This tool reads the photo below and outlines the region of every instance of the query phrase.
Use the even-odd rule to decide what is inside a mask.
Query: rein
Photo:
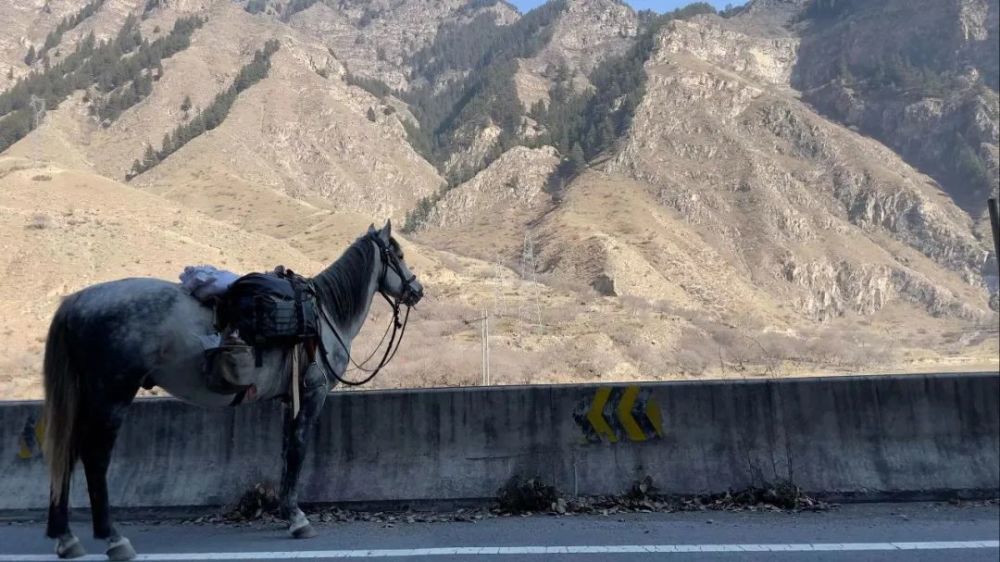
[[[370,237],[380,249],[383,267],[380,275],[378,292],[383,297],[393,310],[392,323],[388,327],[380,342],[368,357],[359,365],[352,357],[349,348],[339,334],[334,323],[330,319],[321,303],[318,308],[320,317],[323,323],[330,329],[341,346],[347,354],[349,363],[359,370],[370,374],[365,379],[358,381],[348,380],[337,374],[336,370],[330,365],[327,351],[321,336],[317,338],[324,371],[343,384],[350,386],[361,386],[371,381],[395,356],[400,346],[407,327],[411,306],[407,305],[406,311],[403,322],[399,321],[400,303],[410,289],[410,283],[416,278],[412,275],[408,278],[404,278],[400,267],[391,257],[389,250],[376,234]],[[388,296],[382,287],[390,266],[390,260],[394,269],[403,284],[403,296],[393,299]],[[373,370],[368,370],[364,366],[375,354],[389,332],[389,328],[393,329],[388,345],[377,367]],[[400,336],[396,339],[397,331]]]

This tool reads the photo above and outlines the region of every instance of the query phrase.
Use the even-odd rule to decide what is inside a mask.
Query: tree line
[[[272,55],[279,50],[280,45],[277,40],[271,39],[266,42],[263,48],[256,51],[251,61],[242,67],[229,87],[216,95],[211,103],[187,123],[179,125],[171,132],[165,133],[159,150],[155,149],[148,144],[141,159],[136,159],[126,177],[127,181],[154,167],[196,137],[219,126],[225,119],[239,94],[266,77],[270,68]],[[190,104],[187,99],[184,104]]]
[[[30,46],[24,60],[25,64],[30,66],[36,61],[46,57],[49,50],[59,45],[65,32],[72,30],[85,20],[96,12],[105,2],[105,0],[92,0],[77,12],[65,17],[58,23],[56,28],[48,33],[41,49],[37,53],[34,46]]]
[[[661,15],[646,15],[647,24],[633,45],[622,55],[605,59],[592,72],[589,79],[595,88],[583,93],[575,93],[571,84],[573,77],[565,66],[558,68],[553,79],[554,84],[549,93],[549,103],[539,102],[532,107],[530,115],[544,127],[546,132],[532,142],[532,146],[553,145],[565,158],[549,182],[549,190],[558,192],[581,171],[589,161],[612,146],[615,141],[625,134],[631,125],[636,109],[645,96],[647,76],[644,67],[654,50],[657,37],[662,27],[672,20],[690,18],[700,14],[715,13],[715,9],[710,4],[698,2]]]
[[[404,122],[411,146],[446,174],[447,183],[439,192],[420,200],[407,216],[405,230],[418,229],[447,190],[471,178],[511,147],[521,144],[531,146],[553,145],[564,157],[548,186],[554,192],[584,169],[588,161],[607,149],[629,129],[637,107],[645,95],[646,76],[644,66],[654,49],[658,32],[670,20],[717,12],[711,5],[701,1],[662,15],[647,11],[640,12],[641,32],[634,45],[623,55],[606,59],[593,70],[589,77],[594,89],[578,94],[572,87],[573,76],[565,65],[553,69],[549,104],[539,103],[526,112],[514,84],[518,58],[530,58],[551,40],[552,24],[566,8],[565,0],[554,0],[528,13],[517,22],[508,26],[497,25],[493,14],[481,14],[466,22],[447,26],[439,32],[432,43],[411,57],[411,90],[393,91],[379,81],[348,76],[351,82],[382,98],[391,93],[407,102],[420,126]],[[443,169],[453,154],[469,147],[484,126],[491,123],[501,128],[500,138],[479,163]],[[520,137],[522,119],[526,113],[543,126],[545,133],[529,141]],[[456,70],[464,77],[441,85]],[[726,15],[738,13],[738,9],[728,9]],[[483,6],[496,3],[484,0]]]
[[[577,94],[572,85],[573,75],[565,65],[554,68],[549,103],[536,103],[528,114],[544,127],[545,133],[529,141],[520,137],[519,130],[524,111],[515,89],[516,58],[530,58],[551,40],[551,23],[567,8],[564,1],[553,1],[525,15],[518,23],[501,28],[486,17],[473,19],[468,29],[448,29],[424,52],[415,54],[414,65],[420,76],[431,76],[428,86],[398,95],[413,106],[421,127],[406,126],[412,143],[417,150],[440,168],[454,152],[474,141],[461,135],[472,122],[474,134],[490,121],[502,129],[499,141],[476,166],[459,167],[448,171],[446,188],[420,201],[407,217],[405,229],[414,230],[424,222],[438,201],[449,189],[469,179],[511,147],[522,144],[534,147],[548,145],[556,147],[564,159],[548,182],[549,191],[557,192],[583,170],[587,162],[608,148],[626,132],[645,93],[646,74],[643,67],[653,51],[658,32],[668,21],[717,12],[711,5],[701,1],[659,16],[651,11],[640,14],[643,29],[633,46],[623,55],[606,59],[588,76],[595,89]],[[468,69],[470,78],[450,85],[440,92],[434,88],[436,75],[453,68]],[[477,37],[488,38],[479,45]]]
[[[552,39],[552,25],[567,8],[566,0],[552,0],[508,26],[497,26],[494,14],[481,14],[465,25],[452,25],[442,31],[432,44],[414,55],[412,62],[418,86],[395,94],[408,103],[420,126],[404,123],[410,143],[420,154],[446,174],[446,185],[438,192],[421,200],[407,215],[403,230],[412,231],[424,222],[437,202],[447,191],[469,179],[496,160],[505,151],[521,143],[519,133],[525,109],[517,94],[514,78],[518,68],[518,59],[531,58]],[[445,165],[453,154],[471,146],[479,132],[490,123],[500,128],[500,136],[481,161],[445,170]],[[440,76],[451,70],[463,71],[464,77],[442,87],[438,84]]]
[[[197,16],[178,19],[168,34],[151,42],[137,34],[138,49],[129,56],[120,58],[98,81],[96,94],[93,99],[90,111],[106,125],[115,120],[126,110],[143,100],[151,94],[154,80],[158,80],[163,74],[162,60],[186,49],[190,46],[192,34],[205,23]]]
[[[113,118],[151,92],[152,71],[162,74],[161,60],[187,48],[194,31],[203,25],[204,20],[197,16],[178,19],[168,35],[151,43],[144,39],[139,31],[137,18],[131,14],[114,38],[97,42],[92,32],[77,44],[73,52],[55,65],[45,64],[19,80],[0,96],[0,152],[27,135],[36,125],[31,106],[32,98],[41,98],[48,109],[54,109],[72,93],[77,90],[88,90],[87,97],[94,113]],[[129,93],[118,89],[128,84]]]
[[[492,14],[480,15],[465,26],[452,26],[444,30],[432,44],[414,55],[413,64],[416,71],[425,80],[409,91],[396,94],[409,104],[420,125],[419,129],[411,126],[411,141],[433,163],[442,169],[452,154],[469,146],[474,139],[467,134],[469,123],[479,129],[491,122],[501,128],[500,147],[502,151],[516,144],[517,135],[525,109],[518,98],[514,81],[518,59],[532,57],[550,41],[553,29],[551,25],[567,7],[565,0],[554,0],[526,14],[512,25],[498,26]],[[450,68],[464,71],[465,77],[440,88],[439,77]],[[475,169],[464,174],[452,175],[448,184],[455,185],[479,170]],[[488,158],[478,169],[487,166],[493,159]]]

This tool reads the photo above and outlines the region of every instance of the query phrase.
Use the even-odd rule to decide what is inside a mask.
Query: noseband
[[[349,362],[359,370],[370,374],[361,381],[350,381],[339,375],[329,362],[328,354],[321,335],[317,338],[322,367],[327,375],[348,386],[361,386],[372,380],[394,357],[399,348],[407,327],[411,304],[406,304],[409,296],[413,293],[412,282],[416,279],[416,275],[405,276],[399,260],[377,233],[372,232],[369,237],[379,249],[381,255],[382,267],[378,282],[378,292],[383,297],[393,310],[393,319],[375,350],[359,365],[353,358],[348,347],[339,334],[334,324],[327,315],[322,303],[317,307],[322,321],[328,327],[347,354]],[[402,294],[398,297],[392,298],[385,289],[387,276],[390,266],[397,275],[403,284]],[[369,370],[364,367],[382,345],[391,327],[392,333],[382,358],[375,370]],[[399,318],[400,304],[406,305],[406,312],[402,323]],[[396,339],[397,331],[400,336]]]

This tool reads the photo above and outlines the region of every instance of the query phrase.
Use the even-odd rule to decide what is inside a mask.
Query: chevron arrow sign
[[[662,413],[652,394],[652,390],[636,386],[604,387],[596,389],[593,395],[580,402],[574,412],[574,419],[581,428],[587,441],[592,443],[629,441],[640,442],[663,437]]]

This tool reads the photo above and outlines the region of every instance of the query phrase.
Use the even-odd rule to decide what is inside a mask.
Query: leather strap
[[[292,349],[292,378],[291,376],[292,392],[293,420],[298,414],[300,409],[299,356],[301,352],[301,344],[297,344]]]

